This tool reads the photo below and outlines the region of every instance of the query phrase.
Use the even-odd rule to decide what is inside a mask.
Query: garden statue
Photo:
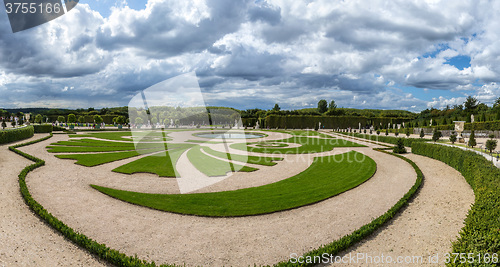
[[[255,129],[260,129],[259,121],[257,120],[256,124]]]
[[[471,114],[471,123],[474,123],[474,116],[475,115]]]

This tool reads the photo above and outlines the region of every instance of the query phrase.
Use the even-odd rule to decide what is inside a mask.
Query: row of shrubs
[[[466,151],[461,149],[425,143],[414,143],[412,146],[413,153],[425,156],[439,160],[454,168],[462,174],[466,180],[471,186],[475,194],[475,202],[468,214],[458,240],[453,243],[453,253],[474,253],[474,255],[482,255],[496,253],[500,253],[500,169],[496,167],[484,157],[471,151]]]
[[[471,129],[478,130],[482,130],[499,131],[500,129],[500,120],[495,120],[497,121],[476,122],[472,123],[465,123],[464,126],[464,130],[473,130]],[[454,130],[455,128],[455,124],[449,124],[445,125],[429,126],[423,128],[436,128],[439,130]]]
[[[382,142],[396,145],[398,141],[402,137],[396,137],[382,135],[386,133],[382,133],[381,131],[380,135],[374,135],[376,134],[371,135],[367,134],[349,133],[339,132],[341,134],[352,136],[360,138],[367,139],[373,141]],[[406,146],[410,146],[414,143],[419,143],[431,141],[430,139],[418,138],[402,138],[404,141],[404,145]]]
[[[413,167],[417,174],[417,178],[415,183],[405,195],[393,206],[385,213],[352,233],[341,238],[331,243],[303,255],[304,259],[309,258],[313,259],[315,257],[320,259],[324,254],[335,255],[345,250],[373,233],[396,215],[400,209],[406,205],[419,189],[423,180],[423,174],[417,165],[412,161],[402,156],[384,151],[380,149],[374,149],[385,153],[390,154],[406,161]],[[304,262],[305,263],[293,263],[289,261],[282,261],[274,266],[314,266],[317,264]]]
[[[353,116],[326,116],[304,115],[288,115],[284,116],[276,115],[268,115],[265,120],[265,126],[273,129],[277,128],[282,129],[314,129],[318,127],[319,123],[321,123],[321,128],[332,129],[336,129],[338,128],[343,129],[351,127],[358,128],[360,124],[363,128],[368,125],[388,125],[388,123],[395,124],[400,124],[408,119],[403,118],[392,118],[380,117],[372,118]]]
[[[34,130],[33,126],[25,126],[25,127],[10,129],[4,130],[0,130],[0,144],[3,144],[17,141],[29,138],[33,136],[34,134]]]
[[[29,172],[44,165],[45,161],[23,152],[17,149],[19,147],[25,146],[46,140],[52,137],[52,134],[41,139],[9,147],[10,150],[36,163],[30,165],[23,169],[19,175],[19,180],[20,190],[25,202],[35,214],[41,218],[52,227],[58,231],[64,236],[76,244],[102,259],[116,266],[157,266],[154,261],[150,263],[143,260],[138,259],[137,256],[131,257],[117,251],[95,241],[82,234],[77,232],[59,220],[50,213],[32,197],[26,184],[26,177]],[[175,266],[173,265],[160,265],[163,266]]]
[[[34,133],[51,133],[53,131],[53,127],[52,124],[34,124],[32,125],[34,128]]]

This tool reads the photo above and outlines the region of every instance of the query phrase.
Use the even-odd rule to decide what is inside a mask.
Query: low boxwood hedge
[[[484,157],[473,152],[455,148],[427,143],[414,143],[412,146],[413,153],[425,156],[439,160],[454,168],[462,174],[466,180],[471,186],[475,194],[475,202],[471,208],[465,221],[465,225],[462,229],[458,240],[453,243],[453,253],[474,253],[475,256],[495,253],[500,254],[500,169],[496,167]],[[477,260],[476,264],[471,266],[491,266],[482,262],[479,265]],[[448,266],[455,266],[460,265],[459,261],[455,263],[451,262]]]
[[[27,126],[23,127],[17,128],[2,130],[0,130],[0,144],[3,144],[17,141],[29,138],[33,136],[34,134],[34,130],[33,126]]]
[[[303,259],[307,259],[321,258],[325,255],[335,255],[345,250],[370,235],[394,217],[408,202],[415,194],[419,189],[423,180],[423,174],[417,165],[412,161],[402,156],[384,151],[381,149],[375,149],[375,150],[395,156],[404,160],[409,163],[413,167],[417,174],[417,178],[414,184],[406,194],[393,206],[385,213],[352,233],[319,248],[302,255]],[[275,266],[313,266],[317,265],[313,261],[309,263],[305,260],[301,263],[297,262],[293,262],[289,261],[284,261],[277,264]]]
[[[51,133],[53,131],[53,127],[52,124],[34,124],[32,125],[34,128],[34,133]]]
[[[30,160],[36,162],[24,168],[19,175],[19,182],[21,193],[26,203],[35,214],[36,214],[52,227],[58,231],[64,236],[76,244],[102,259],[116,266],[157,266],[154,261],[150,263],[140,259],[136,256],[132,257],[119,252],[95,241],[82,234],[77,232],[59,220],[50,213],[32,197],[26,184],[26,177],[29,172],[45,164],[44,161],[31,155],[25,153],[15,148],[33,144],[43,141],[52,137],[52,132],[49,136],[30,142],[9,147],[10,150]],[[385,213],[352,233],[341,238],[340,239],[305,254],[304,257],[308,257],[321,256],[326,253],[334,255],[348,248],[371,234],[395,216],[402,207],[404,207],[420,188],[423,180],[423,174],[416,164],[407,158],[391,153],[379,150],[379,151],[393,155],[407,161],[415,170],[417,174],[417,178],[415,183],[407,193],[393,206]],[[315,264],[302,263],[293,263],[289,261],[285,261],[275,264],[275,266],[311,266]],[[162,266],[176,266],[174,265],[159,265]]]
[[[52,137],[52,132],[49,136],[33,141],[9,147],[10,150],[30,160],[36,162],[24,168],[19,175],[19,180],[20,190],[25,202],[33,212],[61,234],[76,244],[102,259],[116,266],[157,266],[154,261],[150,263],[144,260],[140,260],[137,256],[131,257],[117,251],[95,241],[82,234],[77,232],[52,215],[40,204],[32,197],[29,191],[25,180],[28,173],[33,170],[44,165],[45,161],[23,152],[17,149],[19,147],[25,146],[46,140]],[[174,265],[159,265],[162,266],[176,266]]]

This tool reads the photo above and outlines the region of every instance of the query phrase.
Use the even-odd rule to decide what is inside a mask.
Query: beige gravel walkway
[[[8,145],[0,145],[0,152],[0,266],[105,266],[77,246],[64,239],[61,235],[53,231],[50,227],[46,225],[32,213],[24,202],[19,192],[18,175],[21,170],[32,162],[8,150]],[[46,136],[37,134],[32,140]]]
[[[364,153],[376,161],[378,167],[377,172],[372,178],[363,184],[338,196],[316,204],[288,211],[259,216],[236,218],[210,218],[172,214],[132,205],[109,197],[91,188],[89,184],[109,185],[127,183],[131,178],[135,182],[141,182],[128,175],[113,174],[102,166],[88,168],[76,165],[71,161],[57,159],[43,147],[57,140],[53,139],[21,149],[46,160],[46,166],[36,170],[27,177],[32,196],[57,217],[75,229],[84,233],[99,242],[104,243],[129,255],[137,254],[141,258],[162,263],[214,266],[244,266],[256,264],[270,264],[289,259],[291,253],[301,254],[318,247],[351,232],[385,212],[405,194],[415,181],[416,175],[412,167],[404,161],[368,148],[355,148],[354,150]],[[261,180],[255,184],[262,184],[269,176],[255,176],[249,178]],[[293,162],[284,161],[277,164],[288,164],[292,167]],[[153,185],[153,175],[148,177]],[[157,181],[167,181],[156,176]]]
[[[451,242],[456,239],[469,209],[474,200],[474,195],[472,190],[460,173],[442,162],[418,155],[410,154],[407,157],[416,163],[421,169],[425,177],[420,191],[404,210],[386,226],[382,228],[369,238],[340,256],[344,257],[350,255],[354,258],[365,255],[372,256],[372,261],[363,260],[347,265],[352,266],[384,266],[388,264],[374,264],[376,259],[383,255],[387,263],[387,256],[394,261],[398,259],[413,266],[421,265],[432,266],[444,266],[444,254],[451,252]],[[432,262],[428,258],[432,256]]]

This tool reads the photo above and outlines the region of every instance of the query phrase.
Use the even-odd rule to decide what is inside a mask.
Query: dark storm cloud
[[[137,50],[141,54],[151,58],[163,58],[189,52],[198,52],[208,49],[212,49],[213,43],[225,35],[232,32],[237,31],[241,23],[245,21],[248,2],[239,0],[208,0],[207,5],[209,8],[210,18],[204,18],[196,24],[174,19],[175,14],[168,2],[160,3],[155,4],[147,18],[122,15],[123,17],[120,26],[114,28],[105,26],[98,33],[96,38],[98,44],[102,49],[111,50],[132,47]]]

